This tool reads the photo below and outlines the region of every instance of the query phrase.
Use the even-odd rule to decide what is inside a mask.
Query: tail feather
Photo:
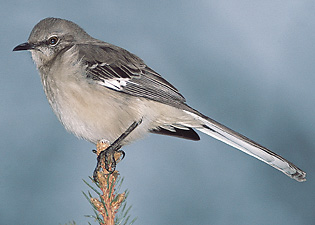
[[[288,176],[300,182],[306,181],[306,173],[290,162],[279,155],[262,146],[257,143],[238,133],[211,119],[203,115],[198,112],[194,113],[195,112],[185,111],[192,116],[195,120],[200,121],[201,125],[195,128],[200,131],[221,141],[252,156],[262,161],[279,170]]]

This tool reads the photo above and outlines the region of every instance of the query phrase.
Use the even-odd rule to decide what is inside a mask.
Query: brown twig
[[[102,170],[97,172],[97,183],[100,188],[101,192],[100,199],[94,198],[90,198],[91,203],[93,204],[99,213],[103,218],[103,223],[99,223],[102,225],[115,225],[115,216],[119,208],[126,197],[126,192],[119,194],[115,194],[116,181],[119,174],[116,170],[109,174],[105,173],[108,171],[105,168],[105,162],[101,162]],[[100,141],[97,143],[97,147],[96,154],[98,155],[109,147],[109,142]],[[119,152],[115,152],[114,156],[117,163],[122,155]]]

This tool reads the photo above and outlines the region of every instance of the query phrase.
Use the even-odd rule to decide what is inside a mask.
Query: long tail
[[[254,157],[262,161],[279,170],[288,176],[300,182],[306,181],[306,173],[290,162],[279,155],[262,146],[257,143],[238,133],[211,119],[192,109],[193,110],[189,111],[184,110],[189,114],[196,120],[201,122],[201,126],[195,128],[200,131],[221,141]]]

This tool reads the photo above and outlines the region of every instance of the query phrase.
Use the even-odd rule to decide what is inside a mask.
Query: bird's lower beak
[[[29,50],[35,49],[34,48],[35,46],[34,45],[27,42],[25,43],[23,43],[17,46],[12,50],[14,51]]]

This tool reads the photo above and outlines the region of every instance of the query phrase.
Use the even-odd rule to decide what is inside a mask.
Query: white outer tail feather
[[[185,112],[192,116],[195,120],[200,121],[201,125],[200,127],[193,127],[198,130],[223,142],[252,156],[266,163],[282,172],[288,176],[300,182],[306,181],[306,173],[297,167],[292,163],[283,158],[275,153],[251,140],[240,134],[220,124],[213,120],[204,118],[194,113],[185,110]]]

